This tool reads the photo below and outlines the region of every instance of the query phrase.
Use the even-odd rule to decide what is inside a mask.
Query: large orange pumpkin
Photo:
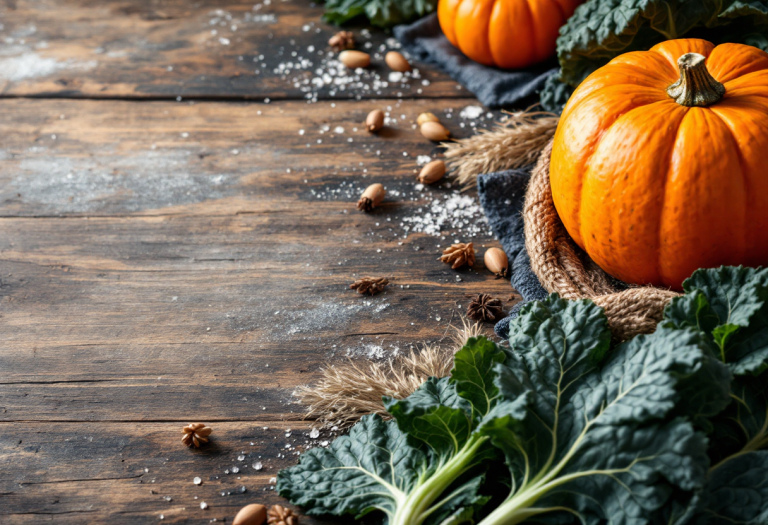
[[[569,234],[599,266],[610,274],[629,283],[649,284],[680,289],[682,281],[698,268],[742,264],[750,266],[768,265],[768,54],[751,46],[732,44],[716,46],[700,39],[666,41],[648,51],[624,53],[586,79],[576,90],[565,108],[555,136],[550,172],[554,204]]]
[[[438,0],[438,18],[441,28],[449,41],[471,59],[482,64],[508,69],[520,69],[554,56],[559,29],[584,0]]]

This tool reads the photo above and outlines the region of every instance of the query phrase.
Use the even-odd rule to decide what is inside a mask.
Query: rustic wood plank
[[[276,104],[20,100],[0,100],[0,134],[5,138],[0,146],[0,215],[5,216],[70,216],[204,214],[241,214],[258,213],[270,216],[287,211],[298,202],[332,201],[353,204],[370,180],[386,180],[390,192],[389,211],[403,210],[403,201],[423,204],[426,193],[414,188],[418,156],[438,156],[441,149],[420,135],[414,122],[422,111],[436,112],[455,136],[466,136],[472,128],[488,126],[501,114],[484,112],[472,120],[459,115],[469,107],[482,111],[472,99],[319,103],[288,102]],[[369,134],[362,125],[369,110],[383,108],[391,117],[386,128],[377,135]],[[444,186],[437,190],[447,195],[452,190]]]
[[[91,98],[174,98],[271,99],[403,97],[461,97],[467,94],[446,75],[415,62],[418,73],[401,80],[391,78],[380,52],[397,44],[380,31],[357,32],[360,48],[374,54],[372,68],[359,75],[336,72],[338,63],[330,53],[326,41],[339,29],[321,22],[322,6],[303,0],[258,0],[221,2],[217,0],[16,0],[0,4],[1,35],[5,43],[0,59],[0,94],[7,96],[31,96]],[[323,84],[323,74],[336,79]]]
[[[297,386],[317,380],[319,367],[351,357],[387,358],[425,342],[443,340],[467,304],[466,294],[488,291],[507,300],[513,294],[508,282],[496,280],[481,267],[455,272],[436,260],[441,248],[455,240],[475,240],[479,249],[494,244],[476,209],[465,216],[426,221],[432,233],[413,231],[420,219],[440,213],[448,203],[475,206],[472,195],[463,196],[445,183],[422,189],[414,181],[418,155],[438,156],[439,148],[420,137],[412,122],[425,109],[437,113],[457,137],[498,117],[460,118],[461,109],[477,104],[469,99],[347,102],[201,103],[2,99],[0,189],[0,468],[0,506],[8,523],[158,522],[200,523],[231,518],[240,506],[255,501],[282,502],[269,488],[269,478],[296,458],[284,452],[285,445],[304,446],[311,423],[291,396]],[[177,444],[179,425],[194,419],[215,424],[217,445],[198,454]],[[248,491],[208,500],[241,484],[223,473],[242,451],[268,458],[269,470],[242,476]],[[394,280],[386,292],[373,298],[362,297],[347,288],[353,277],[364,274],[385,275]],[[390,195],[385,204],[369,215],[353,207],[364,186],[374,181],[385,183]],[[360,124],[370,109],[387,106],[395,122],[377,136],[366,133]],[[211,509],[201,510],[195,496],[204,496]],[[300,430],[295,442],[281,430]],[[190,483],[195,475],[205,480],[201,488]],[[261,437],[260,428],[282,429]],[[325,523],[302,517],[302,523]]]
[[[118,421],[207,419],[212,420],[298,419],[301,408],[291,404],[293,389],[318,377],[318,368],[347,354],[388,356],[443,337],[466,305],[466,294],[487,291],[509,299],[510,286],[482,270],[454,272],[436,260],[442,248],[455,240],[474,240],[480,249],[492,242],[473,199],[444,184],[420,189],[413,177],[417,156],[437,152],[409,123],[423,110],[437,111],[458,135],[481,120],[460,119],[455,101],[407,101],[391,106],[400,123],[376,137],[354,127],[370,109],[358,103],[308,105],[299,102],[262,104],[7,100],[0,103],[6,117],[0,127],[6,138],[0,176],[3,186],[0,257],[3,330],[0,334],[0,421]],[[447,217],[432,235],[412,232],[413,222],[459,201],[476,207],[469,217]],[[359,213],[353,206],[364,186],[374,180],[384,182],[392,196],[372,214]],[[386,275],[394,280],[386,293],[373,298],[359,297],[347,285],[362,274]]]
[[[508,299],[510,286],[482,270],[454,272],[436,260],[439,239],[414,235],[401,245],[387,238],[385,228],[354,228],[344,224],[345,213],[319,213],[329,219],[316,229],[307,224],[298,233],[290,218],[270,222],[269,229],[260,227],[259,217],[144,219],[3,219],[5,245],[0,250],[4,287],[0,366],[5,371],[0,386],[0,420],[182,420],[197,416],[209,419],[297,419],[301,409],[290,404],[292,389],[317,377],[318,368],[326,362],[339,362],[342,356],[391,355],[443,337],[466,306],[466,294],[487,291]],[[386,293],[367,299],[346,288],[356,275],[372,273],[389,276],[394,283]]]
[[[324,430],[318,438],[309,438],[310,424],[267,422],[215,423],[210,446],[198,450],[188,449],[179,442],[181,423],[90,423],[70,424],[52,423],[0,424],[0,506],[4,524],[27,524],[53,521],[66,524],[97,523],[123,524],[148,523],[208,523],[213,520],[230,523],[237,511],[247,503],[286,504],[274,491],[274,478],[279,470],[296,462],[298,452],[332,439],[333,434]],[[302,525],[352,522],[336,519],[327,521],[301,517]],[[193,484],[194,477],[201,477],[202,485]],[[202,501],[209,506],[201,510]]]

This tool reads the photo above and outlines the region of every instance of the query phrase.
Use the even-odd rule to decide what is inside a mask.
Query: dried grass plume
[[[456,180],[466,189],[475,186],[477,175],[521,167],[535,163],[541,152],[553,137],[559,121],[559,117],[551,113],[529,109],[524,111],[509,113],[506,121],[501,122],[491,130],[481,130],[471,137],[444,144],[448,167],[453,169]]]
[[[382,402],[382,396],[388,396],[402,399],[414,392],[428,377],[448,377],[453,366],[453,356],[466,342],[468,338],[483,335],[483,328],[481,324],[462,319],[462,327],[456,327],[449,346],[426,345],[419,351],[414,351],[384,363],[369,362],[359,363],[351,359],[342,365],[330,365],[322,370],[322,379],[315,385],[299,387],[296,393],[299,402],[308,407],[306,415],[307,419],[315,419],[323,426],[349,427],[364,415],[373,413],[388,417]]]

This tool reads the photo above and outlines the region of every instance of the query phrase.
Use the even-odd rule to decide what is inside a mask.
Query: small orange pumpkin
[[[437,13],[441,28],[449,41],[471,59],[482,64],[507,69],[518,69],[532,65],[552,57],[555,53],[559,29],[584,0],[439,0]]]
[[[550,176],[554,204],[569,234],[602,269],[625,282],[681,289],[682,281],[698,268],[743,264],[749,266],[768,265],[768,54],[752,46],[733,44],[716,46],[701,39],[667,40],[649,50],[623,54],[587,78],[575,91],[564,110],[554,140]]]

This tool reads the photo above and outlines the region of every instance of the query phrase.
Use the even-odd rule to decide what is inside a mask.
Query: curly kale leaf
[[[670,326],[695,328],[709,335],[717,347],[721,360],[729,366],[735,375],[758,374],[768,367],[768,269],[759,269],[739,267],[721,267],[717,269],[699,269],[682,284],[687,295],[673,300],[664,312],[664,323]]]
[[[328,0],[325,4],[325,13],[324,18],[328,22],[340,25],[360,16],[366,16],[372,25],[385,28],[411,21],[434,11],[438,0]]]
[[[510,353],[505,363],[498,365],[497,386],[501,400],[482,421],[480,428],[505,455],[512,477],[510,497],[480,523],[484,525],[515,523],[546,513],[578,516],[582,523],[646,524],[676,489],[690,492],[704,486],[708,462],[705,437],[687,420],[687,416],[716,412],[727,403],[728,372],[712,355],[704,338],[692,330],[661,329],[651,335],[635,339],[606,354],[610,335],[602,309],[588,301],[563,301],[555,297],[525,307],[510,328]],[[694,390],[708,392],[690,398]]]
[[[343,436],[335,440],[329,448],[314,448],[303,454],[298,465],[283,470],[278,474],[277,491],[293,503],[307,508],[307,513],[313,515],[333,514],[338,515],[351,514],[362,516],[375,509],[381,510],[390,516],[394,515],[400,500],[418,484],[420,473],[427,469],[430,462],[428,454],[408,444],[406,435],[399,430],[394,422],[386,422],[376,415],[363,417],[351,430],[348,436]]]
[[[563,83],[575,88],[590,74],[617,56],[630,51],[647,50],[665,40],[687,37],[704,38],[717,44],[725,42],[745,43],[768,51],[768,0],[589,0],[576,9],[574,14],[560,30],[557,49],[561,69],[559,77],[552,79],[545,87],[541,97],[553,110],[562,105]]]

